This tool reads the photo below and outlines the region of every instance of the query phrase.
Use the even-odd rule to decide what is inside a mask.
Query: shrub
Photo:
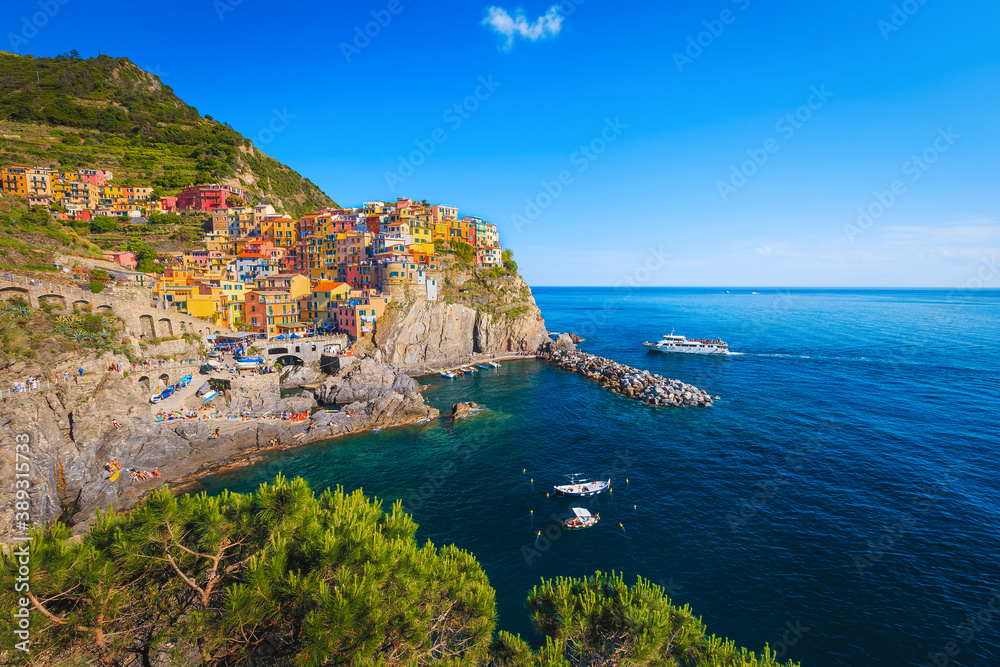
[[[103,291],[105,286],[103,282],[95,278],[90,281],[89,285],[91,293],[97,294]]]

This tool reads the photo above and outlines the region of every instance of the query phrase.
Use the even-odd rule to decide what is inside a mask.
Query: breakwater
[[[666,378],[660,375],[641,370],[601,357],[577,351],[561,350],[552,353],[549,358],[561,368],[578,373],[599,382],[613,391],[638,400],[648,405],[678,407],[707,407],[712,405],[713,397],[703,390],[675,379]]]

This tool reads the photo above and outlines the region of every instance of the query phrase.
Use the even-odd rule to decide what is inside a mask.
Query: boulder
[[[548,344],[548,349],[550,352],[563,351],[576,351],[576,346],[569,333],[562,333],[557,336],[556,339]]]

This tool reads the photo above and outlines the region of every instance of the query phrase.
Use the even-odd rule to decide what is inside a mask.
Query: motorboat
[[[159,402],[160,402],[161,398],[160,394],[155,394],[150,397],[150,403],[155,404]]]
[[[482,369],[489,369],[489,366],[485,364],[478,364],[478,367]]]
[[[440,370],[440,375],[446,378],[450,378],[452,379],[458,376],[458,374],[451,371],[443,370],[441,372]]]
[[[583,474],[570,474],[565,476],[570,484],[554,486],[552,494],[556,496],[584,497],[597,495],[610,488],[611,480],[603,481],[593,481]]]
[[[205,403],[209,401],[218,395],[218,391],[211,391],[203,397],[202,401]]]
[[[574,530],[591,527],[597,524],[600,519],[599,514],[593,515],[587,509],[575,507],[570,510],[576,515],[561,522],[564,527],[571,530]]]
[[[487,364],[491,367],[496,368],[500,368],[501,365],[497,362],[493,361],[491,361]]]

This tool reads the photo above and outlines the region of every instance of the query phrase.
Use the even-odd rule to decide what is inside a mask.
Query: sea
[[[540,360],[518,360],[456,379],[425,377],[427,399],[443,416],[427,424],[344,438],[274,454],[253,467],[204,478],[200,490],[249,492],[278,473],[306,478],[315,489],[339,486],[403,504],[419,524],[418,542],[454,543],[477,556],[497,593],[498,625],[539,646],[525,607],[525,597],[541,579],[616,571],[632,582],[638,575],[662,586],[676,605],[689,605],[713,633],[760,652],[765,646],[808,667],[940,665],[1000,666],[1000,291],[815,289],[543,288],[533,290],[550,331],[581,334],[579,349],[701,387],[719,398],[708,408],[648,407]],[[651,353],[642,344],[672,332],[694,338],[723,338],[734,353],[724,357]],[[612,479],[612,492],[586,499],[554,499],[548,493],[571,472]],[[557,526],[572,507],[584,507],[602,518],[596,527],[567,533]],[[485,411],[455,424],[446,416],[457,401],[476,401]]]

